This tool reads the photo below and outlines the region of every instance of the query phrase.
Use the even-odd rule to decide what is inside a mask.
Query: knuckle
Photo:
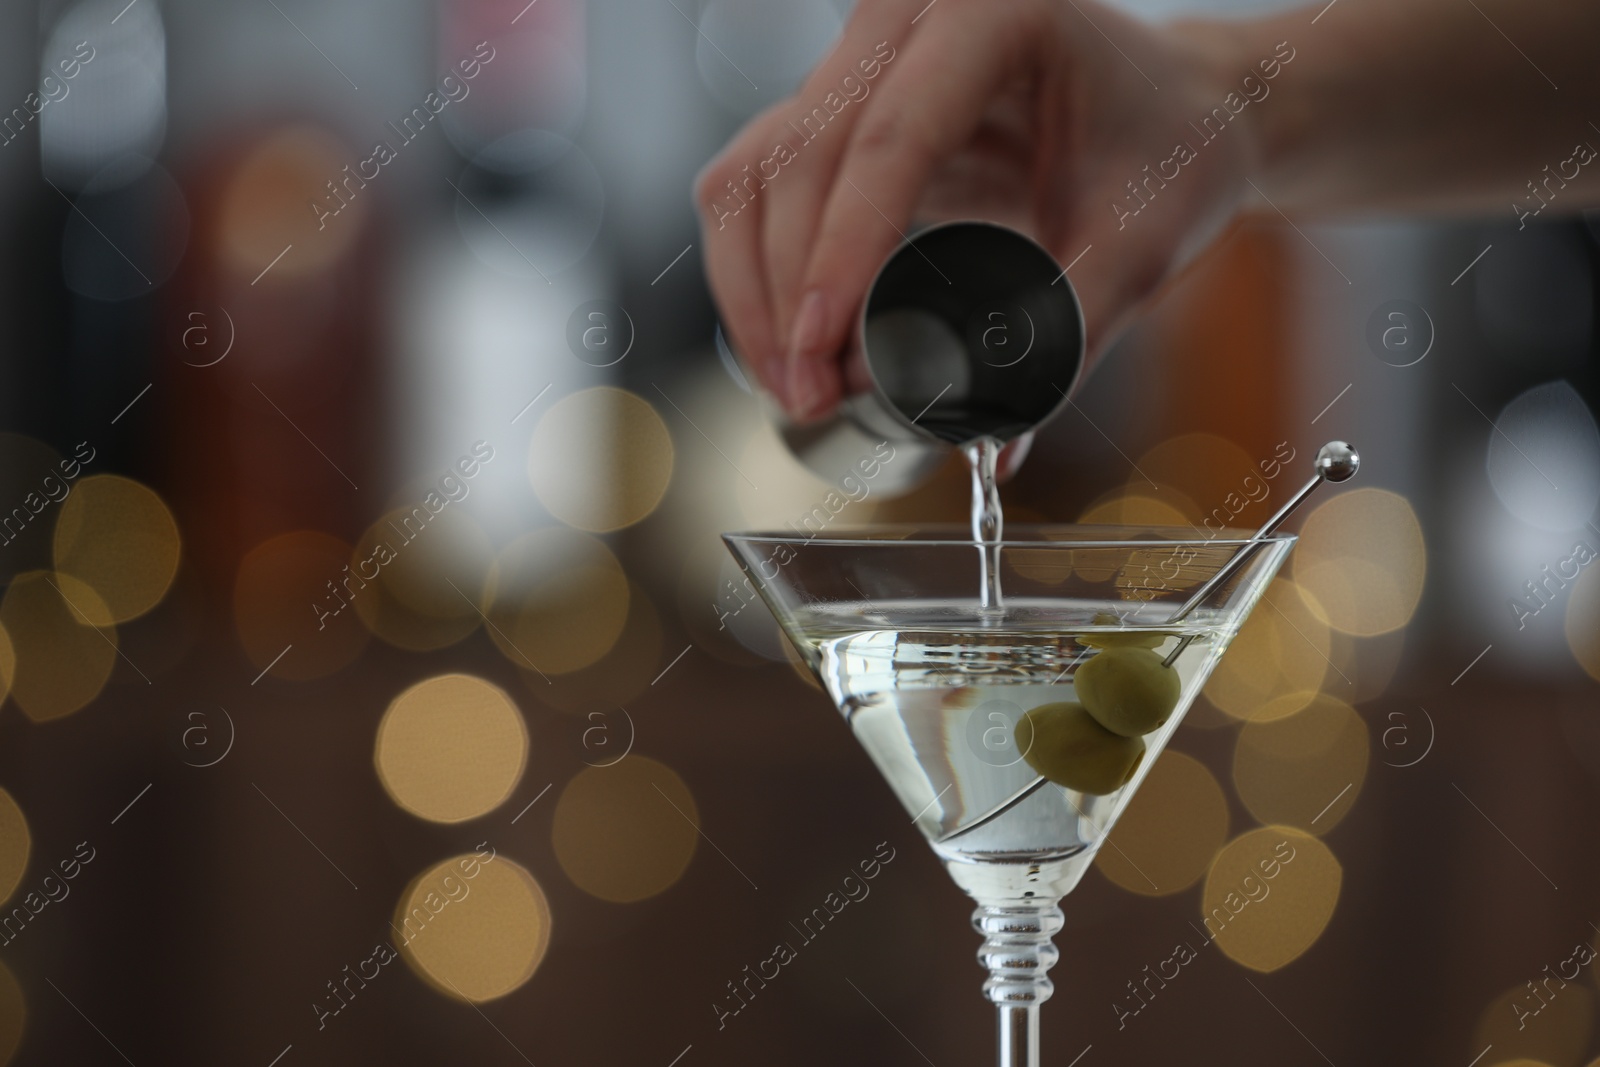
[[[925,127],[924,123],[894,109],[880,107],[863,116],[852,139],[852,152],[870,160],[909,156],[916,158],[931,156],[937,149],[936,135]]]

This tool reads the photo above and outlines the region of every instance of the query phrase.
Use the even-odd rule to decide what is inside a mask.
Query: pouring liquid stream
[[[1003,516],[997,482],[997,470],[1001,443],[993,437],[984,436],[976,438],[962,446],[961,450],[968,462],[972,473],[971,533],[980,557],[980,616],[987,621],[996,621],[1004,612],[999,570],[1000,560],[999,544],[1003,536]]]

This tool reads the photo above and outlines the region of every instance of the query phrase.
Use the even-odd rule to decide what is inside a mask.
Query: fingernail
[[[799,306],[791,331],[786,370],[786,394],[791,414],[801,418],[810,414],[820,400],[821,388],[814,362],[826,331],[826,309],[823,294],[813,289],[804,296]]]
[[[820,290],[811,290],[802,298],[791,331],[789,349],[789,358],[791,365],[800,357],[812,354],[822,341],[827,324],[824,296]]]
[[[787,391],[791,415],[803,422],[813,417],[821,399],[822,392],[818,368],[812,359],[795,359],[790,363],[787,382]]]

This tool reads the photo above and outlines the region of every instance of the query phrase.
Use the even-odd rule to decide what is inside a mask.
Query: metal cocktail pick
[[[1180,622],[1240,569],[1258,547],[1324,482],[1343,482],[1353,476],[1359,468],[1360,458],[1355,448],[1344,441],[1331,441],[1320,449],[1315,460],[1313,477],[1289,500],[1210,578],[1198,587],[1185,602],[1163,625]],[[983,815],[939,838],[939,843],[947,842],[987,824],[1026,799],[1049,781],[1040,775],[1032,782]],[[1168,668],[1195,637],[1189,635],[1182,638],[1174,649],[1162,662]]]
[[[1256,547],[1275,532],[1293,511],[1298,507],[1324,482],[1341,482],[1347,480],[1357,472],[1360,462],[1359,454],[1348,442],[1332,441],[1320,448],[1314,463],[1315,475],[1289,500],[1209,579],[1198,588],[1190,597],[1167,621],[1168,626],[1183,619],[1242,567]],[[1187,635],[1163,661],[1163,666],[1170,667],[1182,650],[1194,639]]]

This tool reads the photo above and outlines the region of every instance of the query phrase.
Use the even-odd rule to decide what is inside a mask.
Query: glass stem
[[[998,1007],[998,1060],[1000,1067],[1039,1067],[1038,1007],[1053,994],[1053,983],[1045,974],[1060,956],[1051,939],[1062,929],[1063,915],[1055,900],[1034,902],[1008,901],[980,905],[973,914],[973,926],[986,939],[978,952],[979,962],[990,971],[983,987],[986,996]]]

